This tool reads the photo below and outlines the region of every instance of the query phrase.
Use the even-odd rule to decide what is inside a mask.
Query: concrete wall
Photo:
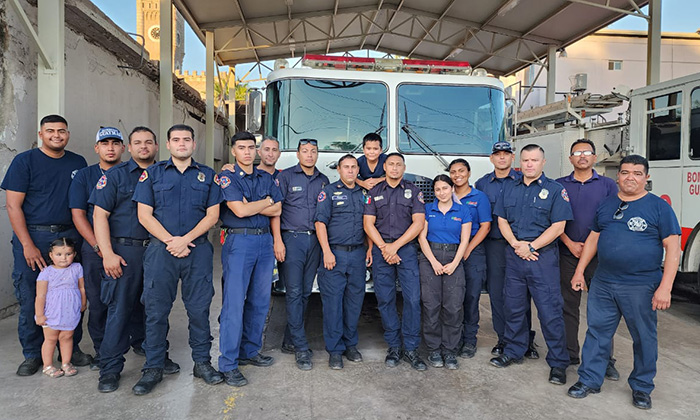
[[[93,150],[95,134],[100,125],[116,126],[126,134],[136,125],[146,125],[159,133],[159,90],[157,82],[138,71],[122,69],[116,66],[126,64],[101,45],[88,41],[86,37],[71,27],[67,27],[65,33],[66,95],[65,116],[69,123],[71,138],[68,149],[84,156],[91,165],[99,160]],[[16,154],[37,146],[37,132],[37,54],[17,15],[7,2],[0,0],[0,178],[4,176],[11,161]],[[16,303],[11,278],[12,262],[10,241],[12,232],[5,208],[5,192],[0,190],[0,317]],[[195,159],[204,163],[204,110],[177,100],[174,106],[174,123],[185,123],[194,127],[198,141]],[[84,0],[72,0],[70,5],[77,5],[95,15],[98,29],[115,33],[118,41],[127,44],[134,42],[89,2]],[[217,123],[215,131],[215,155],[219,160],[215,166],[220,167],[222,159],[227,159],[224,128]],[[22,7],[36,26],[36,7],[22,0]],[[125,152],[124,160],[130,156]]]

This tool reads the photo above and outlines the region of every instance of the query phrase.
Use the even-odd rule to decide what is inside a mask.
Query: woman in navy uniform
[[[463,307],[465,292],[465,277],[462,259],[468,247],[472,221],[468,207],[453,201],[453,182],[447,175],[440,174],[432,182],[436,200],[425,206],[425,225],[418,239],[422,252],[419,256],[423,328],[424,341],[429,351],[428,363],[434,367],[458,368],[456,353],[459,349],[464,312]]]

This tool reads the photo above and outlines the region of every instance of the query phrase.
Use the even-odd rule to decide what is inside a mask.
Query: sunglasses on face
[[[312,146],[316,146],[318,145],[318,141],[315,139],[300,139],[298,144],[301,146],[302,145],[311,144]]]
[[[492,148],[492,149],[494,152],[501,151],[506,151],[511,152],[512,150],[510,144],[502,143],[496,143]]]
[[[576,151],[571,153],[571,156],[579,157],[582,156],[592,156],[593,154],[593,152],[588,150],[584,151]]]
[[[621,201],[617,209],[613,215],[613,219],[616,220],[621,220],[624,215],[624,211],[628,209],[629,205],[630,204],[624,201]]]

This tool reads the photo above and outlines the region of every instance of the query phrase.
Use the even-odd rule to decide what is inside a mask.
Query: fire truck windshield
[[[376,132],[385,138],[387,122],[387,87],[383,83],[373,82],[323,80],[304,79],[291,79],[272,82],[267,87],[266,118],[266,133],[279,138],[281,150],[296,149],[299,139],[308,138],[318,139],[319,151],[349,152],[355,150],[368,132]]]
[[[491,151],[492,144],[505,139],[504,110],[504,92],[491,87],[477,86],[403,84],[398,87],[398,111],[401,127],[410,127],[422,139],[425,144],[415,140],[406,130],[401,130],[398,149],[403,153],[466,155],[488,155]]]

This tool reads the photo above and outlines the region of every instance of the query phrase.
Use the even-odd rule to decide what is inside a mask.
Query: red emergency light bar
[[[306,54],[302,60],[302,64],[309,67],[329,69],[383,71],[388,72],[406,72],[440,74],[455,73],[469,75],[473,70],[468,62],[429,60],[397,59],[366,58],[360,57],[335,56]]]

